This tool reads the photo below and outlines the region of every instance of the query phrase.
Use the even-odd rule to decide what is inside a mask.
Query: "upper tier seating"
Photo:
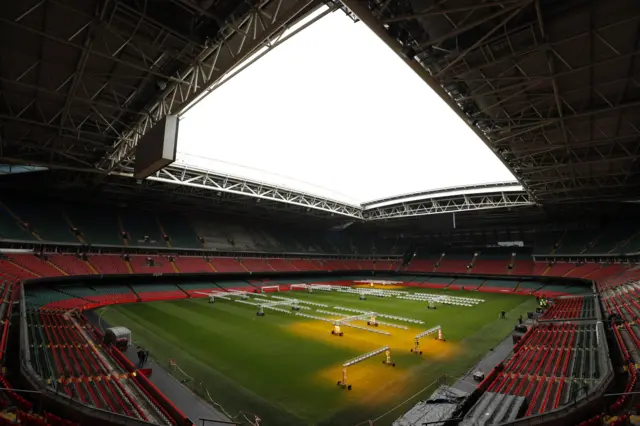
[[[368,235],[360,234],[352,234],[350,238],[353,250],[352,253],[363,255],[370,255],[375,253],[375,240]]]
[[[326,235],[326,239],[329,243],[333,249],[329,253],[340,254],[351,254],[355,251],[352,243],[350,239],[344,234],[340,232],[331,232]]]
[[[226,250],[232,250],[236,249],[235,242],[223,232],[223,227],[212,218],[200,216],[192,216],[191,219],[197,236],[204,239],[203,247],[207,249],[214,249],[223,251]]]
[[[636,227],[632,228],[627,224],[622,225],[622,224],[615,223],[600,230],[599,234],[594,244],[585,250],[584,254],[600,254],[619,253],[623,250],[621,246],[624,241],[629,239],[639,231]]]
[[[154,213],[135,210],[127,209],[119,212],[120,224],[120,230],[126,233],[128,237],[127,242],[129,246],[160,247],[166,247],[167,245],[157,219]]]
[[[441,272],[464,273],[460,266],[450,263],[456,256],[449,251],[459,252],[460,248],[451,248],[444,242],[431,236],[406,238],[392,234],[376,235],[376,231],[356,226],[340,231],[328,231],[324,229],[294,228],[276,221],[256,220],[249,221],[232,216],[222,216],[214,214],[141,209],[134,206],[121,210],[97,204],[69,203],[60,205],[47,201],[11,196],[0,201],[0,239],[15,241],[74,244],[86,244],[94,246],[122,246],[186,249],[213,249],[223,252],[240,251],[256,253],[307,253],[349,255],[402,255],[409,245],[420,248],[419,258],[439,259],[443,249],[447,255],[442,259]],[[567,231],[525,232],[523,239],[527,245],[534,239],[534,251],[535,256],[556,255],[575,255],[620,254],[640,251],[640,225],[631,219],[615,221],[601,228]],[[496,266],[485,262],[491,260],[501,261],[510,258],[510,250],[523,251],[528,249],[518,247],[498,249],[485,247],[474,262],[472,250],[457,259],[469,265],[474,263],[477,273],[489,273]],[[493,252],[503,253],[498,260],[491,257]],[[435,256],[423,255],[422,251],[439,253]]]
[[[309,251],[307,247],[306,248],[292,231],[288,229],[274,228],[272,231],[272,237],[277,235],[277,239],[279,244],[280,251],[286,253],[305,253]]]
[[[79,206],[73,205],[66,205],[65,211],[72,226],[76,227],[81,233],[81,237],[85,243],[94,245],[119,246],[124,246],[124,241],[121,235],[121,230],[119,225],[117,211],[109,207],[88,205]]]
[[[283,248],[277,239],[263,228],[256,226],[252,226],[250,227],[245,225],[243,228],[251,240],[260,251],[269,252],[284,252]]]
[[[581,254],[585,252],[594,245],[597,240],[598,234],[598,230],[584,230],[579,232],[571,231],[566,231],[558,245],[558,247],[555,251],[555,254],[563,255],[572,254]]]
[[[564,231],[555,231],[551,232],[542,232],[536,233],[535,237],[534,246],[534,254],[545,255],[553,254],[557,248],[558,244],[561,240],[565,233]]]
[[[19,202],[14,202],[14,200],[4,200],[5,209],[11,212],[15,219],[19,219],[23,223],[28,223],[30,228],[40,239],[48,241],[68,243],[79,243],[69,224],[65,219],[62,209],[57,205],[51,204],[44,210],[41,203],[33,200],[23,200]]]
[[[187,217],[178,212],[163,212],[157,214],[158,224],[162,233],[168,235],[170,239],[169,246],[176,248],[185,248],[202,249],[202,243],[198,240],[198,236],[192,227]]]
[[[6,240],[29,241],[35,241],[36,237],[32,233],[25,225],[12,215],[12,213],[8,207],[2,203],[0,203],[0,239]]]

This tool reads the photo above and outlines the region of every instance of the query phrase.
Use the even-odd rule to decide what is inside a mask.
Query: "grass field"
[[[332,336],[330,323],[268,311],[266,317],[256,317],[254,307],[228,301],[219,301],[212,305],[205,299],[121,305],[107,308],[102,317],[111,325],[123,325],[132,330],[135,343],[147,348],[160,365],[168,366],[168,358],[174,358],[182,370],[193,378],[187,384],[200,395],[210,394],[212,399],[234,414],[242,410],[258,414],[266,425],[351,425],[380,416],[445,374],[460,377],[509,333],[518,315],[534,309],[536,298],[518,295],[436,290],[426,292],[485,299],[484,303],[474,307],[438,305],[438,310],[428,310],[423,302],[370,297],[363,302],[354,294],[316,292],[311,294],[301,292],[280,294],[334,306],[350,307],[423,320],[425,325],[412,325],[408,331],[386,327],[392,336],[385,336],[345,327],[343,337]],[[383,354],[348,369],[349,381],[354,387],[350,392],[335,386],[341,376],[341,366],[346,360],[386,345],[391,347],[395,368],[383,366]],[[422,357],[411,354],[413,338],[417,333],[438,324],[442,326],[446,343],[427,338],[421,345]],[[376,425],[388,424],[433,389],[429,389],[398,409],[384,416]],[[497,319],[500,310],[508,311],[509,321]],[[314,310],[305,312],[320,316]]]

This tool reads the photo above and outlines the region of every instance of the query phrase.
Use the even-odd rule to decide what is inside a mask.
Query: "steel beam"
[[[362,219],[362,210],[360,206],[347,204],[314,195],[279,187],[268,183],[251,181],[238,177],[213,173],[205,170],[182,166],[170,166],[155,173],[147,179],[153,181],[176,185],[185,186],[252,197],[258,200],[266,200],[290,204],[309,209],[320,210],[328,213],[340,215],[356,219]]]
[[[200,97],[204,93],[261,48],[269,49],[273,39],[279,37],[292,25],[318,8],[321,3],[316,0],[262,0],[249,14],[236,21],[228,23],[226,28],[220,31],[221,35],[215,44],[205,47],[190,67],[179,73],[178,77],[167,81],[167,87],[160,93],[159,97],[144,109],[150,113],[140,119],[115,142],[113,152],[97,165],[102,169],[111,171],[132,160],[138,141],[154,124],[167,115],[178,113]]]
[[[521,207],[534,205],[535,203],[532,197],[525,191],[517,192],[506,192],[458,195],[454,197],[448,197],[440,199],[431,199],[386,206],[366,210],[364,216],[366,220],[377,220],[430,215],[448,213],[464,212],[466,211]]]

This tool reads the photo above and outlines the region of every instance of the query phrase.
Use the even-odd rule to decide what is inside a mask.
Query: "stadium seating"
[[[196,257],[176,256],[173,261],[175,265],[179,272],[188,273],[209,273],[214,271],[210,264],[202,257]]]
[[[569,323],[561,324],[543,324],[534,328],[527,333],[512,357],[507,361],[494,380],[489,384],[487,392],[528,397],[529,405],[526,412],[527,416],[543,413],[570,403],[574,390],[581,386],[593,387],[601,375],[600,359],[598,355],[595,325],[577,325]]]
[[[273,272],[274,270],[269,264],[266,259],[254,258],[238,258],[237,260],[243,267],[246,271],[253,272],[267,272],[269,271]]]
[[[520,283],[518,281],[506,280],[493,280],[487,279],[482,285],[482,291],[503,293],[506,292],[515,292]]]
[[[61,243],[79,243],[69,224],[65,219],[62,209],[57,204],[49,204],[47,208],[43,209],[41,203],[31,200],[4,200],[4,207],[19,224],[29,224],[29,228],[37,239]]]
[[[247,272],[247,269],[239,262],[234,258],[227,258],[222,257],[218,258],[210,258],[209,262],[213,267],[216,272]]]
[[[41,308],[37,310],[30,309],[27,313],[29,337],[33,343],[30,347],[33,366],[45,383],[83,404],[114,412],[125,416],[155,423],[168,425],[176,423],[162,406],[157,403],[149,393],[109,350],[101,345],[100,336],[89,326],[80,319],[59,310]]]
[[[565,276],[569,273],[576,268],[576,265],[571,263],[557,262],[559,263],[554,263],[548,268],[546,268],[542,275],[549,276],[561,276],[559,277]]]
[[[585,250],[584,254],[602,254],[617,253],[622,247],[622,242],[628,239],[638,232],[637,228],[631,228],[627,225],[613,224],[612,225],[604,227],[600,232],[594,244]]]
[[[121,256],[117,255],[89,255],[89,261],[94,268],[101,274],[124,274],[131,273],[130,266],[123,260]]]
[[[122,246],[126,244],[122,238],[121,231],[116,210],[109,207],[89,205],[74,205],[70,204],[65,206],[65,212],[72,226],[78,229],[81,234],[82,242],[95,245],[116,246]]]
[[[446,273],[465,273],[469,272],[468,266],[470,265],[472,259],[472,255],[465,256],[463,255],[446,255],[440,260],[439,265],[436,269],[437,272]]]
[[[4,203],[0,203],[0,238],[5,240],[14,241],[35,241],[36,239],[32,232],[28,229],[26,225],[17,219]]]
[[[471,270],[472,273],[477,274],[504,275],[508,273],[508,268],[509,260],[482,260],[478,259]]]
[[[395,271],[400,267],[401,263],[400,261],[380,260],[376,261],[374,266],[376,271]]]
[[[453,281],[450,285],[445,288],[455,290],[466,290],[468,291],[477,289],[484,284],[484,280],[480,279],[468,278],[458,278]]]
[[[120,227],[120,231],[126,233],[127,237],[128,246],[161,247],[166,247],[167,245],[157,219],[154,214],[147,212],[129,209],[118,211],[118,216]]]
[[[538,294],[537,292],[544,288],[544,284],[537,281],[523,281],[518,283],[514,291],[514,292],[522,294]]]
[[[287,259],[267,259],[267,263],[272,270],[277,271],[297,271],[298,269]]]
[[[541,319],[545,320],[546,319],[561,320],[568,319],[578,319],[595,318],[595,302],[593,297],[574,297],[570,298],[561,298],[553,300],[551,307],[545,311]]]
[[[61,269],[47,261],[30,254],[13,254],[10,258],[14,263],[36,275],[41,276],[63,276],[67,274]]]
[[[8,276],[17,278],[19,280],[37,278],[38,276],[30,271],[8,259],[0,259],[0,271]]]
[[[195,231],[191,226],[188,219],[180,213],[176,212],[163,212],[157,214],[158,225],[162,234],[169,236],[169,242],[168,246],[174,248],[201,249],[203,245],[198,241],[198,236]]]
[[[150,301],[169,300],[184,299],[190,296],[175,284],[132,284],[131,288],[137,295],[141,301],[146,302]]]
[[[43,242],[108,246],[120,246],[189,249],[211,249],[227,251],[353,255],[379,255],[402,254],[409,244],[408,240],[392,235],[375,236],[359,230],[327,231],[289,228],[258,220],[249,224],[237,218],[212,214],[154,211],[132,208],[120,210],[107,206],[77,203],[60,205],[46,201],[36,201],[14,197],[0,202],[0,238],[8,241]],[[633,221],[621,224],[615,221],[599,229],[564,231],[541,231],[534,234],[533,254],[538,256],[555,255],[589,255],[630,253],[640,251],[640,226]],[[451,253],[446,248],[440,272],[463,273],[465,267],[472,264],[477,273],[493,273],[492,269],[501,267],[486,262],[490,260],[502,261],[510,257],[509,250],[522,251],[522,248],[483,248],[475,261],[471,251],[460,258],[461,264],[450,263],[459,253]],[[443,244],[439,252],[435,247],[419,249],[418,259],[439,259]],[[525,272],[527,268],[520,270],[521,253],[517,253],[513,273]],[[492,253],[501,253],[500,259],[492,259]],[[420,238],[414,238],[412,244],[421,245]],[[122,232],[129,238],[123,239]]]
[[[372,260],[360,260],[355,262],[357,264],[358,268],[358,269],[365,270],[374,270],[375,268],[375,262]]]
[[[438,259],[431,259],[415,259],[411,261],[406,269],[407,271],[422,272],[433,272]]]
[[[88,262],[81,259],[74,255],[49,254],[47,257],[50,262],[69,275],[89,275],[96,274],[95,270]]]
[[[61,313],[60,309],[97,307],[105,304],[178,299],[192,297],[205,297],[212,291],[239,290],[256,291],[265,286],[278,285],[285,290],[292,281],[274,279],[262,281],[231,280],[213,283],[157,284],[109,284],[90,287],[81,283],[61,284],[53,288],[35,288],[27,292],[26,300],[29,311],[30,336],[36,344],[31,349],[40,374],[53,379],[100,373],[101,362],[80,339],[100,339],[91,328],[78,328],[76,323]],[[543,316],[540,325],[531,332],[489,388],[492,393],[526,396],[531,402],[527,411],[528,416],[543,413],[566,404],[570,393],[577,389],[575,381],[583,381],[592,387],[600,376],[600,360],[596,353],[595,332],[592,326],[567,323],[546,325],[545,321],[564,321],[594,319],[596,299],[589,297],[557,298]],[[213,272],[212,266],[219,272],[326,270],[356,270],[374,268],[374,262],[369,260],[337,259],[318,260],[281,258],[217,257],[207,260],[197,256],[172,256],[173,262],[167,256],[130,254],[128,262],[119,255],[88,255],[89,263],[73,255],[48,254],[44,259],[28,254],[12,254],[9,260],[0,260],[0,264],[22,278],[63,275],[89,275],[95,273]],[[598,287],[617,291],[605,300],[605,309],[622,314],[631,322],[637,320],[640,313],[639,294],[627,283],[640,275],[638,271],[618,265],[586,265],[562,264],[562,268],[541,263],[547,275],[568,270],[574,277],[597,276],[600,280]],[[127,400],[127,394],[137,403],[145,405],[145,391],[137,380],[126,374],[126,370],[107,349],[97,350],[126,375],[107,387],[103,382],[100,387],[81,380],[69,389],[82,403],[136,418],[143,412]],[[545,285],[531,281],[507,280],[466,277],[407,277],[408,285],[421,287],[554,295],[590,290],[554,283]],[[484,275],[508,275],[508,261],[477,258],[473,270],[479,266]],[[146,396],[156,419],[168,419],[168,412]],[[629,324],[623,330],[632,342],[640,342],[634,324]],[[375,268],[399,265],[397,261],[375,261]],[[44,354],[38,345],[57,345],[56,349]],[[503,273],[491,274],[498,261],[502,264]],[[460,259],[451,259],[450,267],[457,268],[455,261],[467,263]],[[149,266],[148,259],[153,259],[155,266]],[[123,402],[116,406],[117,398]]]
[[[289,259],[290,262],[295,269],[299,271],[307,271],[322,270],[322,266],[319,262],[314,260],[300,259]]]
[[[560,231],[554,231],[552,232],[540,232],[536,233],[535,237],[534,246],[534,254],[545,255],[554,254],[557,248],[565,233],[566,232]]]
[[[216,222],[211,220],[211,218],[199,216],[192,216],[191,218],[197,237],[204,239],[203,248],[207,249],[226,250],[232,250],[236,249],[235,244],[232,239],[224,234],[223,233]]]
[[[134,273],[174,273],[178,272],[167,257],[161,256],[139,255],[131,255],[129,258],[129,262]]]
[[[584,230],[579,232],[573,231],[566,231],[559,243],[557,248],[554,253],[558,255],[581,254],[585,253],[588,249],[593,247],[597,240],[598,234],[598,230]]]

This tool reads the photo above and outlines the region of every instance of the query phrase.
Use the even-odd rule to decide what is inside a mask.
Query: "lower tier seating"
[[[44,383],[76,400],[82,404],[117,413],[121,415],[155,423],[170,425],[176,423],[166,412],[151,399],[137,383],[133,376],[104,349],[91,327],[63,310],[40,308],[27,311],[29,337],[31,341],[31,354],[32,364]]]
[[[572,298],[561,299],[561,298],[553,300],[551,307],[545,311],[541,319],[546,320],[578,319],[595,318],[595,299],[592,297],[570,297]]]
[[[602,374],[595,325],[578,325],[566,323],[549,325],[543,324],[535,327],[527,333],[512,357],[499,367],[499,373],[488,386],[487,392],[527,397],[529,404],[526,412],[527,416],[540,414],[571,402],[573,393],[577,388],[586,386],[590,388],[596,385]]]
[[[153,301],[183,299],[189,296],[179,287],[174,284],[132,284],[131,287],[133,291],[137,294],[141,301],[146,302]]]

